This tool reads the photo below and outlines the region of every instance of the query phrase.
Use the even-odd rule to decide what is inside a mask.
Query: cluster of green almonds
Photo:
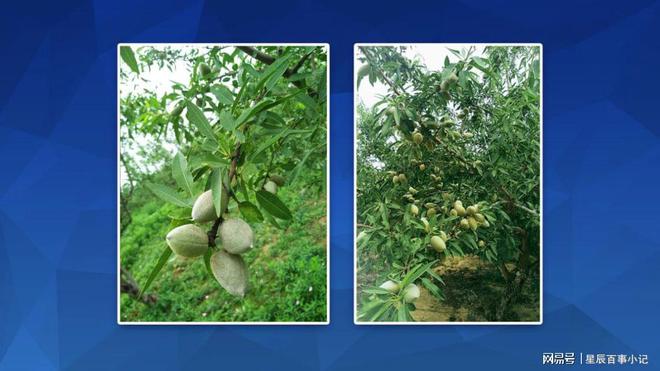
[[[488,221],[479,211],[479,205],[472,205],[465,208],[460,200],[455,201],[452,209],[450,212],[450,216],[458,216],[463,217],[459,223],[460,227],[464,229],[470,229],[475,230],[481,226],[488,228],[490,225]]]
[[[254,235],[250,226],[240,218],[229,218],[222,221],[218,229],[218,235],[214,242],[220,249],[212,254],[210,260],[211,271],[221,286],[233,295],[243,297],[248,289],[248,273],[247,266],[241,255],[253,247]],[[196,224],[187,224],[176,227],[167,234],[166,242],[175,254],[189,258],[201,257],[210,250],[209,236],[198,224],[208,223],[218,219],[213,202],[212,190],[208,190],[200,195],[196,200],[192,209],[192,219]],[[228,203],[228,195],[223,186],[221,210],[225,211]]]
[[[403,301],[407,303],[411,303],[417,300],[420,296],[420,290],[418,286],[411,283],[406,286],[402,291],[402,295]],[[393,294],[398,294],[401,288],[399,284],[391,280],[389,280],[380,285],[380,288],[384,289]]]
[[[402,184],[407,182],[407,178],[405,174],[401,173],[402,174],[394,175],[392,179],[392,180],[394,184],[402,183],[400,184]]]

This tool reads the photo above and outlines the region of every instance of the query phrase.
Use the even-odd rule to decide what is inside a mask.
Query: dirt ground
[[[441,301],[432,296],[425,288],[421,287],[421,295],[415,304],[417,309],[411,313],[416,322],[466,322],[495,321],[495,311],[505,290],[505,283],[493,265],[474,256],[468,256],[462,257],[451,257],[446,259],[434,269],[442,278],[446,285],[441,287],[446,300]],[[539,317],[539,307],[538,286],[527,284],[524,288],[520,299],[510,310],[505,321],[537,321]]]

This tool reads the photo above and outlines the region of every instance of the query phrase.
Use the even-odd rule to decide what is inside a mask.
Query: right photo
[[[541,324],[543,316],[542,215],[542,44],[356,44],[354,61],[355,97],[355,324]]]

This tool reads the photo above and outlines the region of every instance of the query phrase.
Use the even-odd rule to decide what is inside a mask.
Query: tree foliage
[[[506,317],[506,309],[527,277],[538,276],[540,236],[540,62],[539,47],[517,46],[490,46],[479,52],[473,47],[462,50],[448,49],[453,58],[446,57],[440,70],[429,70],[420,61],[407,57],[407,47],[360,47],[359,59],[363,65],[358,72],[358,84],[383,84],[388,90],[373,107],[357,106],[358,137],[357,154],[358,272],[361,303],[359,319],[363,321],[382,320],[410,320],[409,312],[415,305],[402,305],[402,295],[375,288],[385,276],[400,283],[412,272],[424,268],[417,282],[442,300],[442,280],[430,267],[449,256],[476,255],[496,266],[511,289],[503,298],[499,319]],[[431,237],[441,235],[445,244],[437,243],[437,252],[431,245]]]

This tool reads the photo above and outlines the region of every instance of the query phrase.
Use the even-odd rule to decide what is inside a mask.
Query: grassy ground
[[[296,189],[284,186],[277,195],[289,206],[294,215],[292,222],[284,231],[265,223],[253,226],[255,233],[255,248],[244,255],[250,274],[250,290],[244,299],[233,297],[220,287],[216,280],[208,274],[201,258],[189,260],[172,256],[148,291],[156,295],[158,300],[155,304],[148,305],[138,301],[125,294],[121,294],[121,320],[126,321],[265,321],[326,321],[326,204],[325,193],[309,189],[302,184]],[[155,199],[132,212],[132,222],[121,235],[121,257],[122,267],[129,270],[139,284],[144,282],[165,245],[164,237],[168,230],[168,215],[172,214],[174,207],[165,205]]]

